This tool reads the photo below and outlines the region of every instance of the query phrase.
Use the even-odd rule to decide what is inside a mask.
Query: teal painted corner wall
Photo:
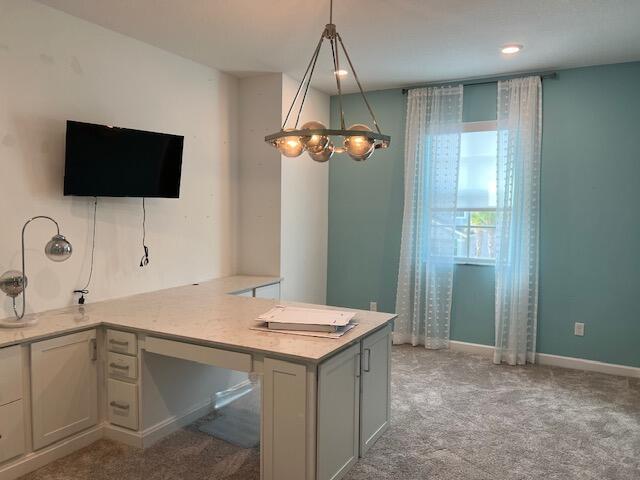
[[[640,257],[634,252],[640,241],[640,134],[640,62],[560,71],[557,80],[546,80],[543,84],[543,133],[541,185],[540,288],[538,333],[538,352],[640,367]],[[361,165],[344,157],[333,158],[330,167],[328,285],[328,304],[367,308],[370,301],[377,301],[380,310],[394,311],[402,219],[404,130],[406,98],[399,89],[372,92],[368,95],[382,126],[392,137],[392,146]],[[460,265],[455,269],[451,337],[455,340],[492,345],[494,341],[494,273],[491,267]],[[496,85],[465,87],[464,98],[464,120],[469,121],[496,119]],[[345,96],[347,123],[367,121],[367,112],[358,95]],[[585,337],[573,336],[573,323],[585,322]],[[337,121],[337,104],[332,98],[332,125]]]

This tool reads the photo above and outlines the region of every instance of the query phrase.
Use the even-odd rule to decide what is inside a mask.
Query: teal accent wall
[[[637,253],[640,239],[640,62],[559,71],[557,80],[545,80],[543,84],[543,135],[541,185],[540,287],[538,333],[538,352],[640,367],[640,257]],[[394,311],[402,219],[404,130],[407,97],[395,89],[368,93],[381,125],[392,137],[392,147],[361,164],[342,156],[332,159],[330,168],[328,289],[328,304],[368,309],[369,301],[378,301],[380,310]],[[494,341],[494,273],[492,267],[459,265],[455,269],[451,337],[455,340],[492,345]],[[496,85],[479,85],[464,88],[464,121],[496,119]],[[345,97],[347,123],[368,122],[366,109],[357,95]],[[573,323],[585,322],[585,337],[573,336]],[[336,101],[332,98],[332,126],[338,121]]]

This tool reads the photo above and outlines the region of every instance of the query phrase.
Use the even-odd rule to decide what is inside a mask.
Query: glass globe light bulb
[[[72,252],[72,247],[70,243],[66,240],[64,236],[58,234],[53,237],[45,246],[45,255],[51,260],[55,262],[62,262],[67,260],[71,256]]]
[[[355,135],[357,136],[350,136],[345,138],[344,145],[349,156],[356,160],[364,160],[370,156],[374,148],[374,141],[366,136]],[[361,124],[356,124],[349,127],[349,130],[364,131],[372,131],[368,126]]]
[[[315,161],[320,162],[325,162],[329,160],[332,156],[335,150],[334,145],[329,143],[324,149],[317,153],[308,152],[309,156]]]
[[[301,137],[302,142],[307,151],[311,153],[322,153],[325,148],[329,143],[329,139],[327,136],[314,134],[315,135],[307,135]],[[310,121],[302,125],[301,130],[326,130],[326,126],[320,122],[314,121]]]
[[[26,287],[28,282],[26,277],[22,277],[22,272],[15,270],[9,270],[3,274],[0,278],[0,290],[10,297],[15,298],[23,292]]]
[[[288,136],[277,139],[276,144],[277,149],[286,157],[295,157],[300,156],[304,149],[304,146],[302,142],[300,137],[296,136]],[[292,131],[292,129],[288,129],[287,131]]]

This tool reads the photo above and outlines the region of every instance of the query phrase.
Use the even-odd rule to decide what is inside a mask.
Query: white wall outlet
[[[574,335],[579,336],[584,336],[584,331],[585,325],[584,323],[576,322],[574,326]]]
[[[370,301],[370,311],[377,311],[377,302],[372,301],[371,303]]]

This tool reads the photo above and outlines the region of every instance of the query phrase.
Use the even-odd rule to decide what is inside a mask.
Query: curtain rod
[[[469,78],[440,82],[436,82],[428,83],[406,87],[402,89],[402,94],[407,94],[409,90],[418,88],[431,87],[436,87],[462,84],[464,86],[478,85],[493,84],[502,81],[525,76],[540,76],[542,80],[547,79],[555,79],[559,76],[556,71],[543,71],[541,72],[526,72],[510,74],[500,76],[473,78]]]

